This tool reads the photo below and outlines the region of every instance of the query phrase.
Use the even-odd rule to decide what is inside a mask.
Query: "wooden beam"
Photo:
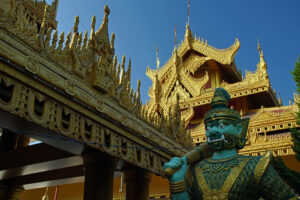
[[[0,158],[1,162],[0,171],[0,180],[10,179],[10,178],[32,174],[53,170],[69,167],[77,166],[82,165],[82,157],[61,150],[46,144],[42,143],[40,144],[24,147],[24,148],[12,151],[4,151],[0,152]]]
[[[9,185],[13,184],[14,185],[22,185],[27,189],[31,189],[35,188],[48,186],[52,185],[56,185],[67,184],[72,182],[72,178],[74,179],[73,181],[77,179],[78,180],[82,181],[84,176],[84,174],[83,165],[79,165],[77,166],[69,167],[65,168],[47,171],[38,173],[21,176],[16,177],[4,180],[0,180],[0,184]]]

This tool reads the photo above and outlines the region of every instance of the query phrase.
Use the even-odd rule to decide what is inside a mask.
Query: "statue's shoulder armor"
[[[271,160],[272,156],[271,152],[269,151],[261,157],[260,158],[258,161],[258,163],[256,165],[254,173],[254,178],[256,182],[257,185],[259,185],[264,173],[265,173],[266,170]]]

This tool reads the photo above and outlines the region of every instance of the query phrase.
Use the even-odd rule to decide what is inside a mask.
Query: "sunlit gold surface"
[[[248,141],[240,153],[246,155],[257,155],[264,154],[267,150],[271,150],[273,154],[281,156],[294,154],[292,147],[291,135],[288,129],[297,127],[295,118],[295,114],[298,110],[296,103],[298,98],[295,94],[294,104],[287,106],[282,106],[281,97],[277,98],[275,90],[271,86],[267,70],[267,64],[264,59],[264,55],[259,43],[258,45],[259,59],[256,71],[252,72],[246,71],[244,78],[234,63],[234,57],[240,45],[238,39],[229,49],[221,50],[212,47],[194,37],[189,27],[187,26],[184,40],[181,45],[175,48],[171,57],[160,69],[151,70],[149,66],[146,73],[152,81],[153,85],[149,90],[150,102],[145,106],[153,113],[157,113],[168,112],[169,105],[176,105],[176,95],[180,95],[180,103],[181,117],[186,120],[186,127],[191,133],[194,143],[201,143],[206,141],[203,117],[199,117],[195,111],[200,112],[203,108],[207,112],[214,92],[214,88],[221,86],[228,91],[231,97],[237,106],[236,108],[243,117],[251,118],[247,135]],[[263,106],[254,109],[249,107],[249,96],[264,94],[274,106],[267,108]],[[225,75],[227,80],[232,82],[225,81]]]
[[[161,164],[175,155],[179,156],[188,151],[184,148],[193,145],[190,136],[186,134],[185,123],[181,118],[178,104],[176,109],[172,110],[167,117],[162,118],[147,111],[140,99],[140,81],[138,81],[137,92],[131,88],[131,60],[125,67],[125,55],[119,64],[114,48],[115,33],[109,37],[108,28],[108,18],[110,11],[107,5],[104,9],[104,16],[101,26],[96,30],[96,18],[93,16],[90,34],[78,32],[79,17],[75,17],[73,29],[65,36],[63,31],[60,35],[56,29],[55,19],[58,1],[53,2],[51,6],[40,2],[20,0],[12,4],[10,0],[4,0],[0,5],[0,55],[3,60],[0,64],[0,79],[8,87],[14,87],[11,98],[9,102],[0,101],[0,108],[20,117],[73,139],[84,142],[93,147],[133,164],[149,170],[157,174],[161,174]],[[34,109],[36,100],[43,105],[43,110],[37,114]],[[70,116],[67,127],[63,125],[62,115]],[[154,147],[153,145],[165,148],[166,152]],[[109,137],[109,144],[105,144],[105,137]],[[86,126],[90,127],[90,132],[86,130]],[[35,13],[36,9],[43,13]],[[39,30],[36,25],[40,25]]]
[[[125,67],[125,57],[118,61],[114,48],[115,33],[109,36],[108,25],[109,8],[105,7],[102,25],[96,30],[96,17],[92,18],[90,34],[78,32],[79,17],[75,17],[73,29],[68,33],[58,33],[56,17],[58,1],[54,0],[51,5],[46,5],[43,1],[23,0],[2,0],[0,6],[0,56],[10,62],[0,64],[0,80],[4,82],[6,86],[14,88],[12,96],[9,102],[0,101],[0,109],[52,130],[57,133],[79,141],[96,144],[91,146],[112,155],[158,174],[162,174],[161,164],[165,162],[174,155],[180,156],[187,152],[183,147],[190,147],[194,145],[190,138],[191,134],[195,144],[205,142],[205,130],[201,118],[195,118],[195,107],[209,105],[215,87],[221,86],[227,90],[233,99],[238,99],[242,102],[250,95],[266,92],[275,103],[276,107],[249,110],[247,106],[238,110],[246,117],[250,117],[248,141],[244,149],[239,152],[246,155],[258,155],[270,150],[277,156],[293,155],[291,136],[287,130],[296,126],[295,113],[298,109],[296,104],[280,107],[280,102],[271,86],[263,53],[259,45],[259,60],[256,72],[246,72],[245,78],[236,67],[234,57],[241,45],[237,38],[232,46],[226,49],[217,49],[209,45],[204,39],[197,38],[187,24],[184,40],[174,48],[172,56],[161,68],[153,70],[148,68],[146,73],[154,83],[149,91],[150,101],[147,105],[142,105],[140,98],[140,80],[136,92],[130,87],[131,81],[131,62]],[[39,116],[34,110],[36,100],[43,104],[43,112]],[[62,125],[62,113],[70,116],[67,128]],[[106,146],[98,146],[104,143],[105,134],[110,136],[110,143]],[[164,151],[153,148],[153,144],[172,150]],[[230,83],[226,82],[221,75],[226,71]],[[124,151],[116,146],[125,143],[128,148]],[[12,67],[10,63],[21,68],[26,74]],[[120,125],[114,124],[102,117],[104,115]],[[85,132],[85,125],[91,127],[91,132]],[[273,131],[283,132],[279,134],[267,134]],[[124,129],[124,127],[138,134],[138,136]],[[199,125],[189,129],[191,123]],[[89,106],[92,110],[88,109],[82,105]],[[147,152],[143,147],[150,148]],[[50,86],[43,84],[42,80]],[[210,81],[210,87],[206,86]],[[295,102],[299,98],[295,96]]]

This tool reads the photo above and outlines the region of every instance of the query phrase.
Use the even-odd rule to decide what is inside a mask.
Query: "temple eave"
[[[262,81],[259,81],[248,84],[241,82],[234,84],[228,84],[222,85],[229,93],[230,94],[232,99],[233,99],[254,94],[265,92],[269,100],[272,100],[268,106],[269,107],[275,106],[279,106],[277,99],[272,94],[270,91],[272,91],[269,85]],[[180,107],[182,109],[187,108],[191,106],[199,106],[209,104],[214,92],[213,90],[208,90],[208,91],[204,93],[199,96],[193,98],[187,99],[183,102],[181,102]]]

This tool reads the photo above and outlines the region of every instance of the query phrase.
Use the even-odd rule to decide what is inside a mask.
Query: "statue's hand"
[[[185,174],[186,176],[187,166],[187,157],[183,156],[182,158],[177,157],[173,157],[170,161],[164,164],[163,169],[164,170],[168,168],[177,169],[178,169],[170,178],[169,176],[169,181],[172,183],[184,180]]]

